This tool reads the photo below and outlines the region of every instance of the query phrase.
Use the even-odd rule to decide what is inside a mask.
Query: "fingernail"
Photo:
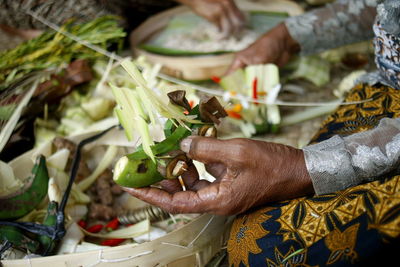
[[[129,187],[125,187],[121,186],[121,188],[125,191],[130,191],[133,189]]]
[[[180,144],[180,148],[183,152],[188,153],[189,153],[191,144],[192,142],[192,138],[190,137],[183,139]]]

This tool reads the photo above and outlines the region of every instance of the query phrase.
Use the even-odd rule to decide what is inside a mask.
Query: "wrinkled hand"
[[[212,23],[216,25],[223,34],[225,36],[239,32],[244,26],[245,22],[245,17],[235,4],[233,0],[176,0],[179,2],[188,6],[197,14],[203,17]]]
[[[228,215],[241,213],[255,206],[305,195],[313,192],[312,183],[307,171],[302,150],[279,144],[247,139],[220,140],[206,137],[190,137],[182,141],[181,148],[191,158],[206,164],[206,170],[217,179],[212,183],[200,179],[194,166],[190,166],[187,172],[182,176],[188,191],[183,191],[177,179],[162,181],[162,189],[151,187],[137,189],[123,188],[132,195],[151,204],[159,206],[171,213],[210,213],[224,215]]]
[[[284,23],[281,23],[260,37],[260,38],[247,48],[241,51],[237,52],[233,61],[227,72],[230,73],[239,68],[242,68],[248,65],[262,64],[267,63],[273,63],[281,67],[287,63],[293,54],[297,53],[300,49],[299,45],[290,35]]]

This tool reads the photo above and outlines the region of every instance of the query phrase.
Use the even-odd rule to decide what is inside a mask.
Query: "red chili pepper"
[[[119,222],[118,218],[115,218],[109,222],[105,227],[107,231],[109,231],[116,230],[119,226],[120,223]]]
[[[100,232],[103,228],[104,226],[101,224],[96,224],[98,225],[94,225],[90,227],[87,229],[85,230],[91,233],[96,233]]]
[[[258,86],[258,81],[257,76],[255,79],[254,77],[253,83],[252,90],[253,88],[252,92],[253,90],[253,99],[257,100],[258,98],[257,88]],[[255,104],[257,104],[256,102]]]
[[[88,226],[87,225],[86,221],[82,220],[81,219],[78,223],[79,226],[84,229]]]
[[[211,79],[212,80],[216,83],[220,83],[221,79],[220,77],[216,76],[212,76]]]
[[[108,239],[101,242],[101,245],[106,246],[117,246],[126,240],[127,239],[121,239],[115,238],[117,239]]]

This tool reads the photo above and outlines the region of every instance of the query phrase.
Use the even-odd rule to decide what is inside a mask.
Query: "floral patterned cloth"
[[[305,148],[306,163],[316,191],[322,195],[300,198],[267,206],[254,211],[249,211],[237,217],[233,224],[228,242],[229,266],[381,266],[382,262],[395,262],[400,244],[400,177],[399,172],[400,100],[399,65],[400,1],[396,0],[379,1],[375,0],[340,0],[326,7],[298,17],[290,18],[286,23],[292,36],[301,44],[303,53],[312,53],[346,44],[369,39],[375,32],[376,61],[379,71],[366,77],[364,82],[355,87],[349,94],[346,101],[371,100],[357,105],[343,105],[326,120],[317,135],[313,138],[312,145]],[[378,172],[390,167],[393,172]],[[320,184],[318,178],[327,181]],[[375,20],[374,32],[371,28]],[[377,181],[359,184],[377,179]],[[358,153],[359,148],[365,152]]]
[[[400,35],[400,0],[339,0],[332,4],[297,17],[289,18],[286,24],[292,36],[300,43],[303,53],[316,52],[346,44],[368,39],[375,35],[374,39],[376,59],[376,64],[379,71],[368,74],[359,79],[357,83],[366,83],[370,85],[384,84],[400,90]],[[376,130],[350,137],[336,136],[317,145],[308,146],[303,149],[308,170],[316,193],[321,194],[329,193],[344,189],[358,184],[376,179],[387,173],[395,170],[400,161],[399,145],[400,141],[400,119],[383,122]]]
[[[254,211],[249,211],[237,217],[233,224],[228,242],[229,266],[384,266],[379,263],[397,259],[400,236],[400,176],[394,176],[389,174],[376,181],[352,187],[345,190],[323,195],[300,198],[267,206]],[[356,101],[364,99],[374,100],[360,104],[342,106],[326,120],[312,142],[319,143],[336,135],[349,136],[359,132],[365,132],[377,126],[382,118],[400,118],[400,91],[387,86],[378,86],[358,85],[351,92],[345,101]]]

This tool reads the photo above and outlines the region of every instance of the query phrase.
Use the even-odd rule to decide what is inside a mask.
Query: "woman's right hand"
[[[239,214],[251,208],[272,202],[280,201],[313,193],[312,182],[307,170],[302,150],[284,145],[248,139],[237,139],[223,140],[207,137],[192,136],[185,139],[181,142],[181,150],[187,153],[188,158],[205,163],[206,170],[217,179],[213,183],[200,179],[194,165],[190,166],[182,176],[187,191],[183,191],[178,179],[162,180],[162,189],[153,187],[135,188],[123,188],[130,194],[153,205],[156,205],[171,213],[209,213],[225,215]]]
[[[269,63],[273,63],[281,67],[287,63],[293,54],[299,52],[300,48],[299,44],[293,39],[284,23],[281,23],[260,37],[260,38],[247,48],[236,53],[235,57],[231,65],[228,69],[227,74],[232,72],[239,68],[242,68],[251,65]]]
[[[220,31],[224,36],[228,36],[237,33],[244,27],[245,23],[245,17],[243,13],[238,8],[233,0],[176,0],[176,1],[186,5],[192,9],[195,13],[203,17],[218,27]]]

